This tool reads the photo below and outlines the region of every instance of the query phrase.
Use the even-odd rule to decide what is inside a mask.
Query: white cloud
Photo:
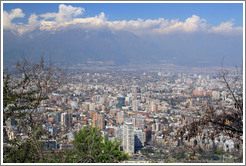
[[[167,19],[161,18],[154,20],[149,19],[144,21],[145,20],[140,19],[136,20],[125,21],[117,21],[107,22],[109,28],[116,30],[121,30],[123,29],[128,30],[137,34],[142,33],[159,33],[163,34],[175,32],[179,31],[186,32],[205,31],[206,29],[206,20],[202,19],[198,16],[194,15],[192,17],[188,18],[183,22],[178,20],[170,20],[170,21]]]
[[[40,16],[44,18],[44,20],[51,19],[55,19],[55,21],[57,24],[61,24],[65,22],[69,22],[73,20],[73,18],[77,17],[78,16],[83,14],[84,10],[83,8],[79,7],[73,7],[70,5],[67,6],[63,4],[61,4],[60,6],[59,4],[59,9],[58,13],[48,13],[40,15]]]
[[[40,30],[45,30],[50,31],[55,29],[52,27],[55,27],[55,22],[53,21],[41,21],[40,24]]]
[[[202,19],[198,16],[194,15],[193,16],[187,19],[186,20],[183,25],[185,27],[183,27],[185,31],[190,32],[201,30],[205,30],[206,28],[206,21],[207,23],[206,19]]]
[[[122,21],[117,21],[107,22],[108,27],[114,30],[127,30],[131,31],[135,33],[142,33],[148,31],[153,31],[151,30],[160,28],[164,21],[164,19],[163,18],[159,18],[161,19],[153,20],[149,19],[144,21],[143,19],[132,20],[128,21],[124,20]]]
[[[38,21],[38,17],[35,13],[31,15],[28,20],[29,26],[33,29],[34,29],[40,25],[40,22]]]
[[[24,17],[24,14],[21,9],[14,9],[9,13],[4,10],[4,29],[15,29],[20,34],[37,29],[37,28],[43,31],[55,31],[71,27],[90,29],[107,28],[112,31],[123,30],[132,32],[138,35],[141,34],[164,34],[180,32],[187,33],[199,32],[208,33],[235,34],[242,33],[243,27],[234,27],[232,20],[227,22],[222,23],[218,26],[208,27],[207,20],[196,15],[192,15],[192,16],[183,21],[176,19],[171,20],[162,18],[151,20],[153,19],[142,20],[144,19],[130,20],[112,21],[108,21],[106,17],[104,12],[102,12],[98,15],[93,17],[81,18],[76,18],[84,13],[84,8],[61,4],[57,13],[47,13],[39,15],[33,14],[29,17],[27,25],[12,23],[12,20],[17,17]],[[39,21],[39,17],[44,18]]]
[[[98,15],[99,16],[84,18],[77,18],[73,20],[74,21],[69,24],[77,24],[83,27],[84,28],[98,28],[102,27],[106,25],[106,18],[104,12],[103,12]]]
[[[222,22],[221,24],[217,26],[213,26],[209,31],[211,33],[227,34],[230,34],[241,33],[242,35],[243,29],[242,27],[234,27],[234,24],[232,20],[231,20],[227,22]]]
[[[20,35],[21,35],[29,31],[33,31],[34,30],[38,27],[40,26],[40,22],[38,20],[38,16],[34,13],[32,14],[31,14],[28,20],[28,25],[26,25],[18,26],[17,30]]]
[[[40,28],[41,30],[54,31],[67,27],[69,25],[73,24],[73,23],[77,16],[82,15],[84,11],[84,8],[78,7],[73,7],[70,5],[67,6],[63,4],[61,4],[60,6],[59,4],[59,9],[58,13],[51,13],[41,14],[40,17],[44,18],[40,23]]]
[[[207,24],[205,23],[207,22],[206,19],[202,19],[198,16],[194,15],[191,16],[193,17],[187,18],[184,22],[177,20],[170,20],[163,21],[160,28],[155,30],[155,32],[160,33],[165,33],[180,32],[178,31],[185,32],[191,32],[202,31],[206,31]]]
[[[22,23],[14,23],[11,21],[15,18],[22,18],[26,15],[22,12],[22,9],[18,8],[16,9],[14,9],[9,13],[6,11],[3,12],[3,28],[18,32],[21,35],[26,32],[28,31],[32,31],[38,27],[39,27],[40,23],[38,20],[38,16],[35,14],[31,14],[31,15],[28,20],[28,24],[26,25]]]
[[[105,16],[104,12],[103,12],[98,15],[94,17],[80,18],[75,18],[70,21],[64,22],[60,24],[57,24],[56,21],[41,21],[41,24],[40,29],[42,30],[51,31],[55,31],[69,27],[81,28],[88,29],[96,29],[100,28],[107,27],[106,17]]]
[[[11,10],[11,12],[9,13],[6,11],[3,12],[3,29],[9,29],[13,30],[16,29],[16,24],[11,22],[13,21],[12,20],[15,18],[21,18],[25,16],[25,15],[22,11],[22,9],[18,8]]]

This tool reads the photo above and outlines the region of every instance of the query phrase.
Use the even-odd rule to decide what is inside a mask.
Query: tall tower
[[[134,137],[134,130],[133,123],[131,122],[125,122],[123,128],[123,148],[124,152],[131,154],[134,154],[134,148],[135,144],[134,140],[135,142]]]
[[[96,111],[93,115],[92,113],[92,118],[93,116],[92,121],[92,125],[93,127],[97,127],[96,124],[97,124],[98,114]]]
[[[92,126],[97,128],[101,130],[104,129],[105,129],[105,115],[103,114],[98,114],[97,112],[93,114],[92,125]]]
[[[61,114],[61,125],[66,127],[67,131],[72,125],[72,118],[71,114],[67,113],[69,112],[65,112]]]
[[[98,124],[98,128],[103,129],[105,129],[105,115],[104,114],[100,114],[98,118],[99,118],[98,121],[99,119]]]

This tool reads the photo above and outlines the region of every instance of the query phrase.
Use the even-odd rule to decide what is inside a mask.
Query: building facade
[[[135,151],[134,146],[135,146],[134,131],[133,123],[131,122],[125,122],[123,126],[123,148],[124,152],[131,154],[134,154],[134,149]]]

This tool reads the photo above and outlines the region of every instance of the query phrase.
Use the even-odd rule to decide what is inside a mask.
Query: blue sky
[[[207,20],[208,24],[218,25],[222,22],[225,22],[232,19],[235,26],[243,26],[243,3],[156,3],[139,3],[135,4],[131,3],[122,3],[124,4],[113,3],[63,3],[75,7],[81,7],[85,9],[84,14],[77,17],[93,17],[103,12],[109,21],[122,20],[135,20],[139,18],[146,20],[147,19],[156,19],[160,18],[171,19],[178,19],[182,21],[191,16],[196,15]],[[61,3],[4,3],[3,10],[9,12],[13,9],[17,8],[21,8],[26,17],[22,18],[15,18],[12,22],[16,22],[20,21],[26,23],[28,18],[30,14],[34,13],[38,15],[50,12],[58,12],[58,7]]]

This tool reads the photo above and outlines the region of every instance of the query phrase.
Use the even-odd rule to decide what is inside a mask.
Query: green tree
[[[86,127],[81,130],[75,133],[75,139],[73,144],[75,148],[69,151],[68,150],[66,157],[65,162],[82,163],[111,163],[120,162],[128,159],[128,154],[124,153],[125,152],[120,151],[120,144],[121,143],[116,140],[112,142],[111,141],[107,141],[105,137],[102,136],[97,128],[90,127],[88,128]]]
[[[4,153],[5,151],[4,158],[4,162],[9,163],[31,163],[39,161],[40,157],[39,157],[37,152],[36,149],[31,141],[29,141],[22,143],[13,142],[12,141],[11,146],[4,146]]]

